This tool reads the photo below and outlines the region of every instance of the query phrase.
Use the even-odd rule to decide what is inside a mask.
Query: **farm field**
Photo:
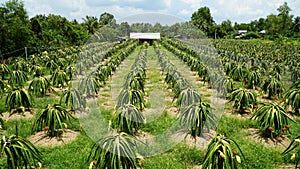
[[[188,40],[164,39],[159,42],[155,41],[152,45],[131,40],[120,43],[91,43],[81,47],[73,47],[45,52],[29,56],[28,60],[21,58],[5,63],[1,63],[0,69],[1,79],[0,83],[1,87],[0,110],[2,117],[1,131],[7,138],[2,140],[9,142],[9,136],[16,135],[11,140],[21,137],[31,140],[33,154],[27,155],[21,152],[9,156],[18,146],[6,151],[0,162],[1,168],[8,168],[14,165],[24,165],[50,169],[73,168],[113,168],[134,166],[147,169],[166,168],[199,168],[207,164],[231,165],[235,168],[268,169],[295,168],[294,162],[300,159],[300,144],[293,140],[299,137],[300,129],[300,73],[299,46],[270,44],[249,41],[217,40],[212,42],[215,48],[203,45],[201,40]],[[161,140],[165,136],[173,136],[163,133],[174,126],[189,132],[187,137],[176,144],[167,139]],[[146,150],[141,148],[138,156],[135,151],[135,138],[142,140],[149,140],[158,135],[154,146]],[[100,147],[105,145],[121,146],[121,150],[134,156],[118,158]],[[226,146],[215,150],[208,149],[208,144],[219,145],[221,139]],[[29,158],[28,163],[11,160],[22,157]],[[283,155],[291,143],[297,148]],[[116,139],[126,140],[120,145],[110,141]],[[103,139],[109,133],[108,140]],[[7,147],[17,143],[8,143]],[[165,145],[172,145],[171,149]]]

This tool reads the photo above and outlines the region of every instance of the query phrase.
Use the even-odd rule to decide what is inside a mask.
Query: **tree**
[[[282,18],[281,27],[282,32],[286,31],[287,27],[288,29],[289,27],[292,22],[292,20],[293,16],[291,15],[289,15],[289,13],[291,10],[291,9],[287,4],[287,2],[283,2],[285,3],[278,8],[277,9],[278,13],[279,12],[278,16]]]
[[[94,34],[97,30],[99,26],[98,19],[96,17],[92,16],[85,16],[87,17],[83,18],[83,26],[87,29],[89,34]]]
[[[128,22],[122,22],[119,27],[120,31],[121,31],[123,36],[129,36],[130,30],[130,24],[129,26]]]
[[[222,22],[221,25],[221,26],[224,30],[225,31],[225,35],[228,35],[235,30],[234,29],[232,26],[232,22],[231,21],[227,19],[227,20]]]
[[[256,30],[260,31],[265,29],[265,24],[266,20],[264,18],[260,18],[257,23],[256,28]]]
[[[298,16],[294,18],[294,23],[293,21],[292,29],[294,32],[299,34],[300,32],[300,16]]]
[[[99,19],[99,23],[101,27],[102,26],[112,23],[114,19],[114,16],[112,14],[105,12],[101,14]]]
[[[0,49],[2,53],[6,53],[14,50],[22,48],[26,46],[30,40],[31,35],[30,37],[31,32],[29,28],[29,21],[27,13],[24,7],[24,3],[22,1],[16,0],[12,0],[8,1],[0,7],[0,26],[1,24],[0,31],[0,36],[1,34],[0,43]],[[18,52],[14,54],[18,55],[22,53]]]
[[[199,10],[193,13],[191,18],[192,24],[193,24],[197,27],[202,31],[207,34],[209,34],[214,23],[213,17],[211,16],[210,9],[207,7],[202,7],[198,9]]]

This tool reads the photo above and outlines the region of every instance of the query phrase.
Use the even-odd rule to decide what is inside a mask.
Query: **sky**
[[[263,17],[264,18],[271,13],[278,14],[277,8],[286,1],[292,10],[291,13],[296,16],[300,16],[300,0],[23,0],[24,4],[29,16],[32,17],[38,14],[58,14],[71,20],[75,19],[80,22],[86,15],[99,17],[102,13],[107,12],[113,14],[116,20],[121,20],[129,16],[152,12],[173,16],[183,21],[188,21],[191,19],[192,13],[196,11],[201,7],[207,6],[209,8],[213,18],[216,23],[220,23],[225,20],[229,19],[233,22],[244,23],[248,23],[253,20]],[[0,0],[0,5],[6,2],[5,0]]]

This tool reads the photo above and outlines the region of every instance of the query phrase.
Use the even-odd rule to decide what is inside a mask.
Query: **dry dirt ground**
[[[7,112],[2,113],[2,119],[5,121],[13,120],[24,119],[29,119],[34,117],[36,110],[32,109],[30,113],[30,111],[26,111],[23,113],[15,113],[11,115],[9,114],[11,113]]]
[[[35,146],[50,147],[60,146],[66,144],[67,144],[77,139],[77,135],[78,136],[80,132],[74,131],[67,129],[66,129],[62,135],[61,137],[57,137],[51,138],[47,136],[46,132],[43,131],[35,133],[35,134],[28,137],[28,140],[32,142]]]
[[[260,143],[267,147],[273,148],[277,148],[284,149],[288,147],[291,141],[286,135],[280,136],[282,137],[272,138],[266,138],[261,136],[261,133],[259,129],[251,128],[247,129],[243,129],[245,130],[243,131],[247,133],[247,137],[252,140],[256,142]]]

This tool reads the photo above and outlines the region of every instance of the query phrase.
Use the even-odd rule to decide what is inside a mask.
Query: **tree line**
[[[262,30],[266,30],[266,35],[271,39],[281,36],[288,37],[299,37],[300,24],[300,16],[295,17],[290,14],[291,9],[286,2],[277,9],[278,15],[271,14],[265,18],[260,18],[249,23],[233,23],[229,20],[224,21],[220,24],[215,23],[208,7],[202,7],[193,13],[190,21],[179,23],[172,25],[162,25],[159,23],[154,24],[146,23],[135,23],[130,25],[126,22],[117,24],[113,15],[106,12],[102,13],[98,18],[95,16],[85,16],[80,24],[77,20],[69,20],[63,16],[52,14],[46,15],[40,14],[30,18],[25,9],[23,1],[19,0],[10,0],[0,6],[0,55],[3,59],[14,56],[24,55],[23,47],[27,47],[29,54],[62,47],[83,45],[86,41],[102,27],[109,24],[114,30],[109,32],[116,36],[129,36],[129,32],[159,32],[164,36],[172,37],[172,36],[189,33],[192,36],[196,34],[198,30],[193,29],[191,25],[195,26],[209,37],[224,38],[224,37],[231,38],[237,30],[246,30],[254,32],[258,32]]]
[[[287,2],[285,2],[277,8],[278,14],[271,14],[266,17],[268,18],[260,18],[249,23],[233,23],[229,20],[222,21],[221,24],[216,24],[211,15],[209,7],[202,7],[193,13],[191,18],[191,22],[201,30],[211,37],[215,37],[215,34],[219,38],[223,38],[225,37],[232,38],[235,33],[239,30],[246,30],[251,32],[254,34],[264,30],[266,37],[273,40],[279,37],[291,37],[300,38],[300,16],[294,16],[289,13],[293,10],[288,6]]]

